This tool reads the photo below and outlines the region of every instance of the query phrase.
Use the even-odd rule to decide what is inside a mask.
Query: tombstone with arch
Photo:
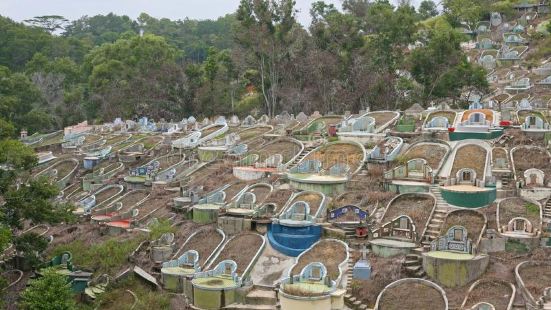
[[[447,128],[450,126],[448,118],[442,116],[438,116],[433,118],[432,118],[428,124],[428,127],[431,128]]]
[[[468,233],[466,228],[460,225],[456,225],[449,228],[446,234],[431,242],[431,251],[450,251],[466,253],[472,253],[472,241],[468,237]]]
[[[322,263],[318,262],[311,262],[302,269],[300,273],[300,281],[303,282],[323,282],[325,279],[327,275],[327,269]]]
[[[475,170],[470,168],[464,168],[459,170],[456,174],[456,180],[458,184],[469,184],[473,185],[476,183],[476,179],[477,175]]]
[[[531,186],[544,186],[545,175],[543,171],[539,170],[540,169],[530,168],[532,169],[527,169],[524,173],[525,184]]]
[[[534,229],[532,223],[527,219],[523,217],[516,217],[511,219],[507,225],[507,230],[510,232],[525,234],[526,233],[530,234],[534,233]]]

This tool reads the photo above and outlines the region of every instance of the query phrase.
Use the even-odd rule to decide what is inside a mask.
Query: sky
[[[0,15],[6,16],[19,21],[42,15],[61,15],[70,20],[77,19],[84,15],[90,16],[112,12],[118,15],[127,15],[135,19],[143,11],[156,18],[183,19],[187,17],[194,19],[213,19],[235,11],[239,5],[239,0],[0,0]],[[308,25],[310,21],[309,12],[310,6],[316,0],[296,0],[298,12],[297,16],[299,21],[304,25]],[[325,0],[326,3],[333,3],[340,9],[342,0]]]

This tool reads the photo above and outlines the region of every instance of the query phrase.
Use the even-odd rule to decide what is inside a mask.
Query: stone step
[[[435,235],[437,236],[441,233],[437,230],[428,230],[427,229],[426,234],[431,235]]]
[[[258,305],[240,304],[234,303],[223,308],[223,309],[230,310],[274,310],[278,308],[274,305]]]
[[[422,265],[417,265],[415,266],[411,266],[405,267],[406,271],[407,271],[413,274],[414,273],[418,272],[422,267],[420,266]]]
[[[444,221],[440,219],[435,218],[433,217],[430,222],[431,223],[435,223],[442,224]]]
[[[406,260],[420,260],[421,258],[421,256],[417,254],[408,254],[405,256]]]
[[[420,261],[416,259],[417,260],[405,260],[403,264],[403,266],[407,267],[411,267],[420,266]]]
[[[247,304],[256,305],[275,305],[277,301],[275,291],[271,290],[253,289],[246,295],[246,299]]]
[[[434,223],[436,224],[429,223],[428,227],[430,228],[434,228],[439,229],[441,225],[441,223]]]
[[[426,275],[425,271],[422,269],[421,269],[415,273],[415,277],[420,278],[424,278]]]

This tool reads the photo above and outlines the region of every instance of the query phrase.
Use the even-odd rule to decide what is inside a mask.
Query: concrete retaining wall
[[[447,287],[458,287],[463,286],[477,279],[485,272],[489,262],[489,256],[484,254],[478,255],[469,260],[459,260],[440,258],[429,256],[424,253],[423,256],[423,268],[430,278]]]

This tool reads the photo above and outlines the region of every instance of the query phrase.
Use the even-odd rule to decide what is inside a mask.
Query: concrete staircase
[[[251,291],[249,291],[245,297],[245,303],[235,303],[225,307],[224,309],[233,310],[238,310],[242,309],[251,310],[274,310],[279,309],[279,305],[277,300],[276,293],[274,289],[270,287],[264,287],[255,285]]]
[[[349,248],[349,257],[346,275],[347,285],[346,289],[347,293],[345,294],[344,299],[345,304],[348,309],[359,310],[367,310],[368,306],[362,303],[362,302],[352,295],[353,270],[355,264],[358,259],[356,254],[359,253],[355,250]]]
[[[318,147],[318,144],[316,143],[308,143],[310,144],[305,144],[304,147],[303,151],[296,157],[294,161],[289,164],[288,169],[291,169],[296,167],[307,155],[317,147]]]
[[[512,180],[511,175],[505,175],[505,174],[501,176],[501,183],[503,188],[509,187],[507,186],[510,184]]]
[[[411,277],[418,278],[426,278],[426,274],[422,266],[422,257],[419,253],[414,251],[414,252],[406,255],[405,260],[403,264],[406,274]]]
[[[440,231],[445,219],[451,208],[449,204],[443,199],[439,186],[435,185],[431,185],[430,191],[436,198],[436,207],[432,215],[426,230],[422,238],[421,243],[424,251],[429,251],[431,242],[436,239],[440,236]]]
[[[551,199],[548,199],[543,209],[543,220],[544,224],[547,223],[551,223]]]

